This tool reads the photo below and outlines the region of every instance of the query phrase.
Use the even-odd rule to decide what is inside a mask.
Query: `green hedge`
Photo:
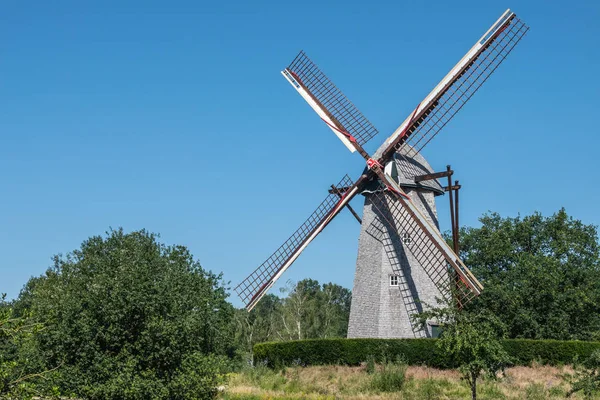
[[[453,367],[451,360],[445,359],[440,353],[436,345],[436,339],[313,339],[309,340],[261,343],[254,346],[254,358],[256,363],[263,363],[272,367],[287,365],[324,365],[328,364],[351,365],[357,365],[371,357],[379,361],[384,359],[393,360],[400,356],[410,365],[426,365],[439,368],[449,368]],[[585,358],[596,349],[600,349],[600,342],[513,339],[503,341],[504,346],[516,365],[527,365],[534,361],[545,364],[558,365],[571,363],[575,357]]]

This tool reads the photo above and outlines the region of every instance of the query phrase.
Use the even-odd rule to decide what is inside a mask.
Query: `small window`
[[[398,275],[390,275],[390,286],[399,286],[399,279]]]
[[[412,240],[409,232],[403,232],[402,236],[402,240],[404,244],[410,244]]]

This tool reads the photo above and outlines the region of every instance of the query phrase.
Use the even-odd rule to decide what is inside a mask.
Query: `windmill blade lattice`
[[[379,218],[390,228],[396,231],[400,237],[410,238],[404,241],[405,247],[412,255],[438,289],[446,301],[454,300],[462,307],[479,294],[480,290],[476,281],[471,283],[468,278],[456,276],[468,271],[457,270],[453,265],[462,264],[457,256],[449,257],[448,253],[442,252],[432,239],[430,235],[438,233],[427,231],[418,223],[404,203],[412,200],[404,200],[386,189],[371,196],[371,201],[377,212]]]
[[[284,77],[351,152],[357,151],[365,160],[368,167],[354,184],[347,175],[330,191],[328,196],[305,222],[262,264],[235,288],[248,310],[252,309],[307,246],[357,193],[366,192],[380,220],[386,227],[389,238],[383,245],[389,258],[402,254],[410,255],[410,262],[422,269],[446,300],[453,301],[462,306],[481,293],[483,286],[452,250],[438,230],[403,190],[401,181],[392,179],[387,171],[395,154],[408,161],[418,154],[443,128],[483,84],[523,37],[529,29],[511,10],[506,10],[502,15],[379,148],[373,156],[362,147],[379,132],[364,116],[302,51],[282,73]],[[417,308],[407,272],[401,289],[405,308],[411,315]],[[407,163],[408,171],[402,170],[405,178],[422,174]],[[374,300],[364,295],[366,311]],[[402,249],[396,245],[407,234],[410,240],[401,242]],[[382,190],[370,191],[374,184],[379,184]],[[372,326],[380,326],[374,323],[365,328],[370,336]],[[392,269],[399,262],[391,259]],[[366,287],[372,283],[368,280],[364,280]],[[365,261],[368,270],[371,261]]]
[[[461,71],[433,98],[429,107],[418,112],[414,119],[410,121],[410,126],[406,128],[404,137],[393,145],[385,149],[383,156],[386,160],[391,155],[406,145],[411,146],[411,150],[405,154],[411,158],[433,139],[485,82],[524,36],[529,28],[513,14],[507,22],[508,24],[504,29],[500,29],[495,35],[486,39],[486,44],[478,51],[478,55],[470,62],[463,67]]]
[[[340,199],[338,193],[330,193],[305,222],[264,262],[234,289],[250,311],[256,303],[275,282],[284,270],[288,268],[306,246],[331,220],[340,209],[340,204],[347,204],[354,194],[346,189],[354,184],[347,174],[335,187],[339,190],[344,192],[344,197]]]
[[[320,105],[332,120],[340,126],[336,127],[344,131],[356,139],[357,143],[362,146],[366,143],[379,132],[360,111],[356,107],[310,59],[301,51],[287,68],[298,83],[304,86],[304,87]]]

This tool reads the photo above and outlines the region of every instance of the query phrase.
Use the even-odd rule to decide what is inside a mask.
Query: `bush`
[[[512,340],[504,340],[503,345],[512,358],[514,363],[518,365],[528,365],[533,361],[537,361],[543,364],[556,365],[561,365],[573,363],[576,358],[580,359],[589,357],[596,349],[600,349],[600,342],[570,341],[547,340],[514,339]]]
[[[220,276],[204,270],[185,247],[163,245],[156,236],[145,231],[126,233],[117,229],[104,237],[91,237],[82,244],[81,248],[65,256],[56,256],[52,267],[41,277],[30,280],[15,304],[15,308],[30,312],[35,322],[43,323],[46,328],[34,336],[36,361],[42,371],[61,366],[52,376],[39,382],[39,393],[50,394],[55,386],[61,395],[93,400],[206,399],[214,397],[217,386],[221,383],[227,356],[231,356],[233,306],[228,303],[225,285]]]
[[[403,363],[384,363],[379,371],[373,373],[370,384],[370,389],[377,392],[397,392],[401,391],[407,379],[406,374],[407,365]]]
[[[454,367],[450,361],[444,358],[435,344],[437,339],[313,339],[297,341],[261,343],[254,346],[254,362],[263,363],[271,367],[302,364],[303,365],[358,365],[373,358],[379,362],[389,359],[403,358],[408,365],[425,365],[437,368],[450,368]],[[560,365],[572,363],[576,358],[582,359],[590,356],[594,350],[600,349],[600,342],[509,339],[501,342],[515,365],[528,365],[532,362],[553,365]]]
[[[572,384],[572,388],[568,394],[569,396],[577,392],[582,392],[585,399],[592,399],[595,393],[600,392],[600,350],[596,350],[585,360],[581,364],[577,363],[575,374],[569,378]]]
[[[375,360],[373,356],[369,356],[366,361],[365,372],[370,375],[374,373],[375,371]]]

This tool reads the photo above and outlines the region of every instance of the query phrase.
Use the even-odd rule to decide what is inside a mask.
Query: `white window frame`
[[[389,283],[390,287],[398,287],[399,285],[399,275],[394,274],[390,274],[389,277]]]

